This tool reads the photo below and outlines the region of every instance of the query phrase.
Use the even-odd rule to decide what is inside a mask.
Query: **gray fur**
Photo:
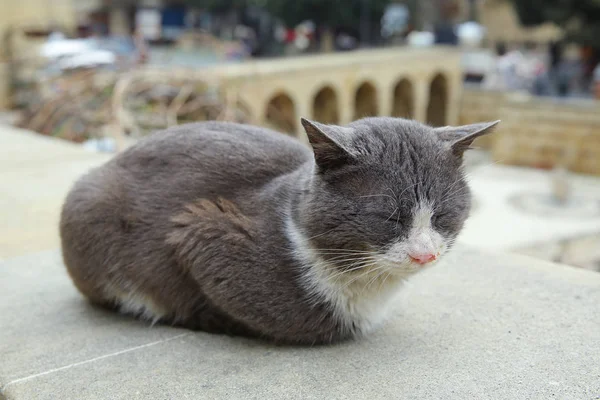
[[[119,307],[119,296],[137,296],[158,309],[162,322],[213,332],[260,337],[277,342],[314,344],[340,341],[361,333],[345,326],[326,301],[314,301],[301,282],[308,266],[299,262],[286,232],[286,221],[290,216],[315,249],[341,249],[379,252],[407,233],[413,207],[425,198],[439,205],[432,224],[449,242],[457,236],[470,210],[470,195],[461,170],[461,155],[473,139],[490,128],[432,128],[410,120],[387,118],[367,118],[344,127],[328,126],[302,120],[315,152],[294,140],[266,129],[224,122],[207,122],[180,126],[152,135],[80,179],[68,195],[62,211],[60,229],[64,261],[77,288],[93,302],[108,307]]]

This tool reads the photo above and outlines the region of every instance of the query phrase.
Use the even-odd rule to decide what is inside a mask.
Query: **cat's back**
[[[155,173],[166,170],[172,173],[178,171],[186,172],[188,169],[208,171],[222,178],[224,174],[230,175],[233,180],[237,177],[257,183],[262,177],[267,178],[293,171],[301,164],[311,159],[312,155],[308,148],[298,141],[280,133],[254,126],[225,122],[211,121],[178,126],[152,135],[116,157],[115,164],[132,172],[151,171]]]
[[[163,207],[179,207],[188,202],[204,197],[224,196],[230,198],[244,197],[256,191],[279,176],[288,174],[313,157],[311,151],[300,142],[283,134],[259,127],[232,123],[212,121],[182,125],[153,134],[118,155],[114,159],[83,177],[75,186],[74,190],[106,198],[113,202],[132,205],[147,201]]]

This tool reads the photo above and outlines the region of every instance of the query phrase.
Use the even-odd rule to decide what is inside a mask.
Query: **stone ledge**
[[[326,399],[341,398],[548,399],[600,399],[600,312],[600,274],[519,256],[480,252],[460,247],[449,262],[437,266],[409,280],[398,301],[396,314],[384,329],[362,340],[329,347],[305,348],[279,348],[255,341],[194,332],[162,326],[152,327],[129,318],[93,308],[81,298],[69,281],[57,252],[47,252],[11,259],[0,264],[0,399],[52,399],[221,398],[234,399],[271,398]]]

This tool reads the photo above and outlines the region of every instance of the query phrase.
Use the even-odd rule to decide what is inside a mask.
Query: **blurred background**
[[[471,246],[526,254],[593,270],[600,270],[600,5],[598,0],[183,0],[0,0],[0,208],[0,259],[58,247],[58,213],[65,194],[77,177],[153,131],[186,122],[206,120],[229,120],[271,127],[306,142],[298,120],[302,115],[322,122],[344,124],[361,117],[377,115],[413,118],[438,126],[502,119],[497,134],[481,139],[465,161],[475,200],[474,209],[460,240]]]

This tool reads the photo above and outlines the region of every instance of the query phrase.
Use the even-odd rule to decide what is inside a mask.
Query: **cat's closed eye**
[[[449,229],[451,226],[453,217],[451,213],[446,211],[436,212],[431,218],[431,221],[432,225],[440,229],[445,230]]]

